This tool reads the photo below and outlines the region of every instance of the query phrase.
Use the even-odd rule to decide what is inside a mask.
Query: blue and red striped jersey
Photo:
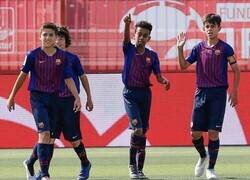
[[[228,77],[227,73],[228,67],[228,62],[227,58],[234,55],[234,53],[233,49],[230,45],[225,42],[221,40],[219,40],[217,44],[212,47],[208,46],[206,41],[203,41],[196,45],[192,50],[190,54],[186,59],[189,63],[193,64],[191,63],[197,62],[196,67],[196,79],[197,87],[201,88],[218,87],[228,87]]]
[[[30,80],[28,90],[32,91],[49,92],[47,93],[57,92],[59,91],[61,87],[61,83],[62,79],[68,78],[72,77],[72,73],[67,60],[65,52],[57,48],[55,54],[51,56],[49,56],[39,47],[29,52],[27,56],[26,57],[25,62],[21,70],[25,73],[29,73],[30,71]]]
[[[78,94],[80,91],[80,87],[79,76],[82,76],[84,74],[84,70],[77,55],[74,54],[67,51],[65,51],[65,52],[67,56],[68,62],[71,68],[72,73],[72,77],[75,83],[76,87],[78,91]],[[62,81],[62,91],[59,92],[59,96],[62,97],[66,97],[73,96],[69,89],[67,87],[64,81]]]
[[[124,43],[123,45],[124,59],[125,60],[122,74],[122,79],[125,86],[132,87],[148,87],[151,85],[150,82],[150,76],[152,72],[156,74],[160,73],[160,65],[159,61],[158,56],[154,51],[147,48],[145,48],[145,52],[142,54],[137,54],[135,45],[134,45],[130,42],[128,43]]]

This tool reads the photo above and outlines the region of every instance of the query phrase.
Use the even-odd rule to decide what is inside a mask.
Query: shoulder
[[[156,59],[158,59],[158,55],[157,52],[152,49],[148,47],[145,48],[145,49],[148,55],[153,58]]]
[[[232,46],[230,45],[226,42],[222,40],[219,40],[219,44],[220,42],[224,47],[232,49]]]
[[[69,58],[71,60],[78,60],[79,59],[77,55],[71,52],[67,51],[65,51],[65,53],[68,59]]]
[[[33,49],[27,52],[26,55],[28,58],[35,57],[36,57],[36,55],[42,52],[42,50],[39,46],[38,48]]]

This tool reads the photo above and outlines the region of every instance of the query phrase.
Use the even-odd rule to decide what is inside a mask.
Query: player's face
[[[135,33],[135,43],[137,47],[144,47],[146,44],[150,39],[150,34],[149,30],[144,28],[138,27],[137,26]]]
[[[221,28],[221,27],[217,25],[219,24],[213,24],[206,22],[204,23],[204,27],[203,27],[205,32],[208,39],[216,39],[219,32]]]
[[[57,36],[56,42],[56,46],[59,48],[64,49],[66,48],[66,42],[64,37],[62,36]]]
[[[45,48],[47,48],[54,47],[56,39],[56,35],[54,30],[52,29],[46,29],[46,28],[42,30],[40,35],[40,39],[42,43],[42,47]]]

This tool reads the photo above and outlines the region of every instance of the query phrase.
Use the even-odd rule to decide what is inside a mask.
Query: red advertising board
[[[161,85],[156,82],[155,78],[152,78],[153,88],[152,86],[153,98],[150,119],[150,129],[147,135],[148,139],[147,145],[152,146],[182,146],[191,145],[190,130],[190,123],[192,108],[194,90],[195,90],[195,73],[171,73],[165,75],[171,80],[171,90],[167,92]],[[92,74],[88,76],[93,96],[94,108],[93,112],[87,112],[82,107],[81,116],[81,127],[83,134],[83,140],[86,146],[90,147],[103,146],[129,146],[130,131],[128,128],[128,121],[123,103],[122,92],[123,86],[120,74]],[[0,148],[11,148],[32,147],[37,140],[36,128],[30,108],[29,101],[29,95],[27,89],[27,81],[17,94],[16,101],[15,111],[9,112],[6,107],[6,99],[16,78],[16,75],[0,75],[0,83],[5,85],[0,87]],[[250,72],[244,72],[241,77],[241,84],[239,90],[239,103],[236,108],[232,108],[227,104],[223,127],[220,140],[222,144],[231,145],[243,145],[250,144],[250,126],[249,107],[250,97],[248,94],[250,90],[249,80],[250,76]],[[71,145],[61,138],[61,141],[57,141],[56,145],[62,147]],[[83,91],[80,95],[83,105],[86,100]],[[230,72],[230,79],[233,77]]]

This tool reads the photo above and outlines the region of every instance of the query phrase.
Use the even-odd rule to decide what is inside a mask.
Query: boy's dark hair
[[[41,33],[43,29],[51,29],[55,32],[56,36],[58,32],[57,25],[51,22],[47,22],[43,24],[42,25],[40,29],[40,33]]]
[[[135,28],[139,27],[144,28],[149,30],[149,35],[151,33],[152,29],[152,24],[146,21],[140,21],[136,23]]]
[[[219,27],[221,23],[221,17],[218,15],[214,13],[210,13],[206,15],[205,15],[202,20],[203,21],[203,25],[207,22],[213,24],[217,24]]]
[[[70,46],[71,44],[71,39],[69,31],[67,27],[65,26],[59,26],[58,29],[58,36],[66,38],[65,39],[65,44],[66,48]]]

